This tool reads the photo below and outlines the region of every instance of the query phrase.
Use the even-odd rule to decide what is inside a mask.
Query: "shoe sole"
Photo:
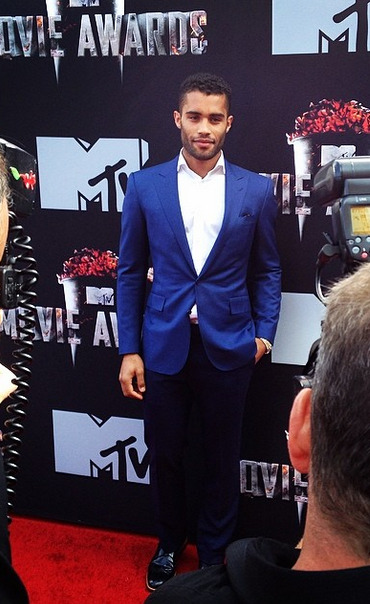
[[[175,572],[173,576],[169,579],[166,581],[165,581],[160,585],[156,588],[151,587],[148,582],[148,575],[146,575],[146,579],[145,580],[146,586],[148,590],[153,592],[155,591],[164,584],[175,576],[176,576],[177,572]]]

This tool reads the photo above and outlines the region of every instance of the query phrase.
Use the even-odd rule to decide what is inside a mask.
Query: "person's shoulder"
[[[225,162],[226,170],[233,174],[237,177],[242,177],[250,179],[257,184],[266,185],[271,183],[271,178],[264,174],[253,171],[230,162],[226,160]]]
[[[235,594],[229,582],[226,567],[221,564],[196,571],[185,573],[178,575],[166,583],[149,597],[146,601],[147,604],[151,604],[157,602],[161,604],[195,604],[238,604],[240,601]]]
[[[3,553],[0,553],[0,600],[1,604],[29,604],[29,598],[25,587],[20,578]]]
[[[167,173],[177,169],[178,155],[176,157],[168,161],[153,165],[145,166],[139,170],[132,173],[136,179],[144,179],[149,178],[156,174]]]

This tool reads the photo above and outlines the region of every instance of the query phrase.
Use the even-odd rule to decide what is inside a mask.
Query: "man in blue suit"
[[[255,363],[272,348],[280,307],[280,267],[275,238],[276,205],[271,180],[227,162],[221,148],[234,119],[230,112],[230,87],[222,78],[208,74],[197,74],[186,79],[181,86],[178,111],[174,111],[174,120],[181,133],[182,151],[171,161],[130,175],[123,207],[117,287],[119,350],[123,357],[119,376],[124,396],[144,401],[145,436],[150,455],[150,469],[159,537],[158,547],[148,567],[147,587],[154,590],[175,574],[177,560],[186,543],[186,500],[183,458],[191,406],[197,404],[203,439],[204,480],[198,521],[197,542],[200,568],[223,562],[225,549],[232,539],[237,517],[239,493],[239,467],[242,421],[248,387]],[[146,283],[150,257],[154,277],[150,293],[146,300]]]

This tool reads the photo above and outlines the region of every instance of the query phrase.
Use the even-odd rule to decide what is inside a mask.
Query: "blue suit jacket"
[[[177,157],[172,161],[131,174],[129,178],[123,209],[117,284],[117,297],[119,353],[141,353],[147,369],[168,374],[177,373],[186,363],[190,341],[189,311],[196,302],[198,310],[199,326],[206,351],[211,362],[221,370],[230,370],[252,361],[256,351],[255,336],[264,337],[273,342],[276,330],[280,306],[280,264],[276,246],[275,225],[277,206],[270,179],[226,162],[226,183],[224,220],[218,237],[200,274],[195,271],[182,219],[177,188]],[[149,295],[146,300],[146,279],[149,255],[154,269],[154,280]]]

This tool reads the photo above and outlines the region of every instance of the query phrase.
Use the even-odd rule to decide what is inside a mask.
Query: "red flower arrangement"
[[[357,134],[363,133],[370,134],[370,109],[363,106],[362,104],[355,100],[347,102],[340,100],[331,100],[323,99],[318,104],[310,103],[309,110],[296,118],[295,123],[295,131],[287,136],[289,143],[293,143],[296,138],[308,136],[312,134],[321,134],[327,132],[346,132],[350,130]]]
[[[117,266],[118,258],[116,254],[110,251],[102,251],[94,249],[84,248],[79,251],[75,250],[74,255],[63,263],[63,271],[61,275],[58,275],[58,280],[60,284],[63,280],[71,278],[92,276],[99,277],[103,277],[108,276],[113,278],[117,278]]]

